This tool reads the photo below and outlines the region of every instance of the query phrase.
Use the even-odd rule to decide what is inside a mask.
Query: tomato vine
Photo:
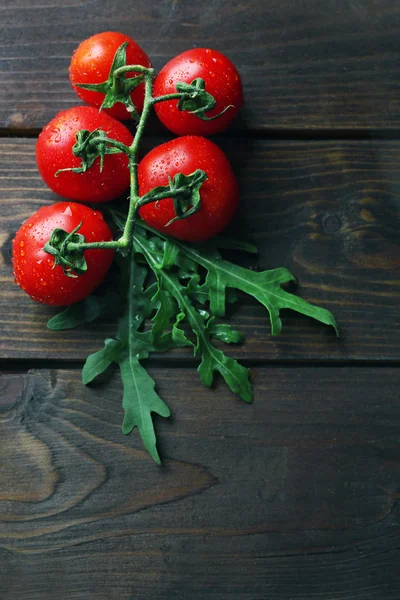
[[[223,170],[228,181],[235,180],[226,157],[220,158],[218,178],[214,176],[212,160],[204,159],[204,168],[195,168],[189,172],[168,170],[167,183],[153,186],[139,185],[138,152],[150,111],[163,103],[177,101],[177,110],[208,123],[226,117],[231,108],[230,103],[209,115],[216,107],[216,101],[201,76],[189,81],[176,81],[173,93],[153,95],[154,69],[140,64],[126,64],[128,42],[124,41],[116,50],[106,81],[92,83],[74,81],[74,87],[90,93],[102,93],[104,97],[101,108],[109,110],[120,103],[137,122],[135,135],[130,144],[111,137],[101,128],[77,130],[71,154],[80,160],[80,166],[62,167],[53,173],[57,177],[69,171],[80,177],[98,168],[100,173],[112,155],[124,154],[127,158],[130,183],[129,207],[126,215],[109,208],[108,213],[120,233],[116,240],[93,234],[91,239],[85,239],[85,219],[91,210],[84,207],[82,222],[77,221],[79,204],[72,210],[63,204],[63,220],[70,225],[69,231],[56,226],[40,250],[46,252],[59,285],[63,278],[74,280],[74,298],[82,299],[75,287],[90,275],[93,256],[102,251],[108,252],[108,268],[114,250],[120,273],[120,283],[102,295],[90,295],[51,319],[47,326],[54,330],[70,328],[119,311],[120,319],[115,338],[105,340],[104,348],[88,357],[83,369],[82,379],[86,385],[115,362],[119,365],[123,384],[124,434],[138,428],[145,447],[154,460],[160,464],[152,413],[168,418],[170,410],[156,392],[155,383],[141,363],[154,352],[164,352],[172,348],[188,346],[200,361],[198,370],[202,383],[211,387],[216,372],[220,373],[231,390],[248,403],[253,399],[248,369],[214,345],[213,340],[236,345],[243,337],[228,324],[216,320],[226,315],[226,305],[238,301],[237,292],[249,294],[268,310],[273,335],[279,334],[282,327],[279,311],[289,308],[339,330],[332,314],[284,290],[282,286],[296,279],[284,268],[258,272],[231,263],[221,256],[220,249],[233,248],[256,253],[252,245],[222,237],[212,237],[204,244],[186,244],[184,235],[178,232],[175,239],[167,235],[179,221],[188,223],[200,214],[206,201],[206,186],[218,179],[220,187],[225,187],[232,205],[225,221],[207,231],[210,236],[215,236],[233,215],[237,205],[237,184],[225,185]],[[173,216],[157,230],[147,221],[145,208],[162,206],[169,201]],[[145,87],[141,114],[132,101],[132,95],[139,86]],[[14,253],[14,273],[22,279],[20,258],[17,249]],[[205,153],[223,153],[206,139],[202,146]],[[166,154],[184,142],[179,138],[165,145]],[[38,296],[35,282],[33,298],[56,305],[51,297]],[[198,233],[191,239],[202,240],[205,233]],[[26,233],[19,232],[16,239],[26,239]],[[207,208],[207,214],[213,218],[212,212]],[[241,99],[241,88],[236,98]],[[74,213],[74,220],[67,220]]]

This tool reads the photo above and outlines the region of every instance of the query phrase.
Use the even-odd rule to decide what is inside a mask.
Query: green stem
[[[136,156],[138,149],[143,133],[145,124],[151,111],[152,107],[152,94],[153,84],[152,86],[153,70],[151,69],[147,69],[148,73],[145,77],[145,88],[144,105],[142,113],[139,121],[134,139],[130,148],[131,152]]]
[[[142,65],[124,65],[115,70],[113,74],[113,77],[117,78],[128,72],[136,72],[143,73],[146,78],[148,77],[152,78],[154,74],[154,69],[146,67]]]
[[[138,202],[138,208],[150,203],[157,202],[167,198],[173,198],[177,196],[186,192],[188,187],[180,187],[182,188],[177,188],[173,191],[169,189],[164,192],[161,192],[154,196],[147,197],[147,194],[141,197]]]
[[[94,146],[99,143],[101,143],[109,145],[121,150],[122,153],[129,155],[130,151],[130,147],[118,141],[111,138],[93,137],[95,138],[91,138],[89,144]]]
[[[120,250],[125,247],[123,243],[119,240],[113,241],[104,241],[84,243],[79,243],[69,242],[67,245],[67,251],[82,251],[96,249],[107,249]]]
[[[133,230],[138,211],[139,195],[138,175],[137,171],[138,165],[136,159],[140,142],[143,134],[145,125],[152,107],[151,98],[152,100],[152,73],[150,69],[145,76],[145,93],[143,110],[139,121],[134,139],[129,149],[130,162],[129,166],[130,170],[130,201],[126,224],[122,235],[119,241],[130,249],[133,241]]]
[[[153,70],[142,67],[140,70],[137,65],[122,67],[115,71],[114,75],[134,70],[139,70],[145,73],[145,88],[144,107],[139,121],[134,139],[130,147],[124,145],[114,141],[115,146],[120,148],[129,158],[130,182],[130,200],[127,218],[124,230],[122,235],[117,241],[85,243],[80,244],[76,243],[68,243],[67,247],[68,251],[78,250],[101,249],[109,249],[120,250],[125,254],[129,253],[133,240],[133,230],[139,206],[139,192],[137,168],[138,166],[136,158],[139,146],[149,114],[152,108],[152,84]],[[108,140],[100,140],[108,143]]]
[[[119,92],[121,86],[120,81],[125,74],[129,72],[136,72],[144,74],[145,79],[149,77],[152,78],[155,70],[144,67],[140,65],[125,65],[117,69],[113,73],[113,77],[112,90],[115,94]]]
[[[154,104],[161,102],[178,99],[176,100],[178,100],[188,95],[182,92],[177,92],[175,93],[167,94],[165,95],[152,98],[151,102]]]
[[[139,200],[137,174],[137,161],[131,157],[130,160],[130,198],[128,214],[124,230],[122,235],[119,239],[120,249],[127,249],[129,251],[132,245],[133,237],[133,232],[137,211],[137,205]]]

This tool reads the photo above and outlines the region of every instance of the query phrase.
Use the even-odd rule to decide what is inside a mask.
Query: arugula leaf
[[[151,413],[155,412],[161,416],[168,417],[170,413],[168,408],[155,391],[155,383],[139,361],[148,357],[150,352],[154,350],[152,331],[144,333],[139,331],[144,321],[153,311],[157,303],[149,299],[149,295],[144,288],[144,282],[147,275],[147,270],[136,262],[133,251],[127,261],[128,276],[126,278],[126,305],[119,324],[116,340],[106,340],[104,349],[88,357],[84,366],[82,374],[83,383],[88,383],[108,368],[112,362],[117,362],[120,368],[124,388],[123,399],[123,406],[125,413],[122,428],[123,433],[128,434],[137,426],[145,447],[156,463],[160,464],[160,458],[157,451],[155,433]],[[154,292],[154,285],[147,288]]]
[[[50,330],[56,331],[74,328],[83,324],[92,322],[100,317],[113,314],[120,303],[120,296],[114,288],[108,288],[103,296],[91,295],[81,302],[71,305],[64,310],[53,317],[48,321],[47,326]]]
[[[93,381],[98,376],[107,370],[108,368],[114,361],[117,362],[123,345],[120,341],[112,339],[105,339],[105,347],[101,350],[88,356],[82,371],[82,381],[85,385]]]
[[[177,242],[182,251],[190,258],[208,270],[206,281],[210,296],[210,311],[219,317],[225,314],[226,288],[232,288],[240,290],[254,297],[267,308],[270,318],[272,335],[277,335],[281,332],[282,324],[279,315],[281,309],[290,309],[313,318],[325,324],[332,326],[339,336],[338,324],[332,314],[327,310],[309,303],[303,299],[282,289],[281,285],[290,282],[297,282],[286,268],[280,268],[259,272],[254,271],[244,268],[222,259],[219,253],[215,250],[190,246]]]
[[[313,305],[282,289],[282,285],[295,280],[287,269],[280,268],[262,272],[256,272],[223,260],[217,249],[237,247],[252,253],[255,248],[250,244],[237,244],[229,238],[216,238],[205,246],[188,245],[168,237],[139,221],[135,228],[133,243],[134,248],[129,257],[117,256],[121,269],[122,286],[125,290],[126,304],[119,323],[116,339],[107,339],[103,349],[87,358],[82,375],[84,383],[88,383],[115,362],[119,365],[124,388],[123,399],[124,417],[122,429],[125,434],[138,427],[145,447],[156,463],[160,463],[152,417],[153,412],[165,417],[169,417],[169,409],[155,391],[155,383],[140,362],[154,352],[163,352],[176,347],[191,346],[195,357],[200,359],[198,373],[203,384],[211,386],[216,372],[220,373],[231,390],[247,402],[253,401],[248,369],[213,345],[213,339],[229,344],[242,342],[242,335],[228,324],[217,322],[216,317],[224,315],[226,303],[237,301],[236,290],[243,291],[255,298],[268,309],[273,335],[279,333],[282,326],[279,314],[282,308],[288,308],[312,317],[333,327],[338,332],[336,321],[329,311]],[[119,226],[123,226],[122,217],[116,211],[110,211]],[[147,283],[148,266],[156,279]]]
[[[243,337],[241,333],[237,331],[230,327],[230,325],[221,323],[217,323],[215,317],[213,317],[208,321],[207,328],[208,332],[212,338],[221,340],[228,344],[235,343],[239,343],[243,341]]]
[[[228,236],[217,236],[207,242],[209,248],[213,247],[221,249],[225,249],[240,250],[249,253],[253,254],[257,254],[258,250],[256,246],[248,242],[241,240],[236,239]]]
[[[137,247],[146,259],[158,279],[160,289],[166,290],[176,301],[181,311],[180,321],[186,319],[196,337],[196,342],[191,342],[181,329],[178,337],[193,346],[195,356],[201,358],[198,370],[202,383],[209,387],[212,385],[214,372],[219,371],[233,392],[238,394],[246,402],[252,402],[252,391],[250,386],[248,369],[239,364],[236,360],[227,356],[213,345],[211,341],[212,336],[222,339],[229,339],[230,343],[235,341],[240,341],[240,337],[229,328],[225,330],[216,326],[214,318],[210,320],[207,312],[203,310],[197,310],[190,298],[188,287],[182,284],[177,273],[163,269],[159,253],[152,242],[136,232],[135,241]]]
[[[208,272],[205,283],[206,291],[209,295],[210,307],[211,312],[217,316],[225,316],[225,302],[236,302],[236,297],[233,290],[240,290],[254,297],[267,308],[270,318],[272,335],[277,335],[281,332],[282,324],[279,315],[280,309],[290,309],[315,319],[334,328],[339,337],[339,327],[334,317],[330,311],[311,304],[303,299],[282,289],[282,284],[296,282],[296,278],[285,268],[280,268],[259,272],[244,268],[222,259],[217,248],[234,248],[234,240],[222,237],[217,237],[203,245],[188,245],[175,239],[173,243],[171,239],[142,222],[141,227],[169,241],[170,245],[175,243],[190,260],[205,268]],[[252,253],[255,248],[250,244],[238,242],[238,248]]]

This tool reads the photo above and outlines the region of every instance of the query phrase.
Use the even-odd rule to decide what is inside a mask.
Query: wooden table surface
[[[3,0],[0,5],[0,280],[0,600],[398,600],[400,596],[400,391],[399,224],[400,202],[400,9],[398,0],[245,0],[163,0],[158,2],[110,0]],[[123,31],[139,42],[159,69],[174,55],[193,46],[212,46],[227,54],[241,71],[247,104],[228,134],[215,138],[233,162],[241,186],[241,208],[232,230],[259,246],[258,268],[286,267],[299,278],[298,294],[333,311],[342,330],[339,341],[328,328],[293,313],[284,314],[282,336],[272,339],[265,309],[244,300],[231,319],[246,336],[246,343],[231,352],[251,369],[255,396],[252,406],[239,402],[219,380],[212,391],[200,385],[191,356],[185,349],[150,360],[148,366],[172,412],[171,420],[155,419],[163,467],[157,467],[143,450],[137,432],[123,437],[120,377],[114,370],[100,384],[84,387],[79,378],[84,359],[115,332],[115,322],[104,320],[76,331],[50,332],[45,325],[54,310],[35,304],[14,285],[10,262],[11,238],[21,222],[40,206],[58,200],[40,179],[35,162],[35,138],[42,127],[60,110],[80,103],[68,83],[69,56],[81,40],[101,30]],[[145,149],[171,137],[153,120]]]

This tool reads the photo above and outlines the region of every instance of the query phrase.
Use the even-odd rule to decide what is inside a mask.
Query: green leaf
[[[91,355],[86,360],[82,372],[82,381],[85,385],[93,381],[97,376],[101,374],[114,362],[118,362],[121,350],[124,346],[122,342],[114,339],[105,339],[105,347],[101,350]]]
[[[91,295],[81,302],[69,306],[64,310],[53,317],[48,321],[47,326],[50,330],[56,331],[74,328],[83,324],[92,322],[100,317],[113,314],[120,304],[120,296],[114,288],[108,288],[105,292],[103,296]]]
[[[207,387],[212,385],[215,373],[220,373],[231,390],[247,402],[253,401],[248,369],[213,345],[213,339],[227,344],[240,343],[243,337],[227,323],[218,323],[215,316],[225,314],[225,302],[235,302],[237,290],[250,294],[265,306],[269,312],[273,334],[279,333],[281,326],[279,313],[282,308],[290,308],[334,327],[337,333],[337,324],[329,311],[312,305],[282,289],[282,285],[295,280],[285,268],[261,272],[252,271],[223,260],[218,251],[218,247],[237,247],[236,242],[217,240],[201,247],[187,245],[154,231],[142,222],[135,226],[133,242],[135,248],[128,258],[118,257],[122,275],[122,284],[126,292],[126,305],[120,320],[116,340],[107,340],[104,349],[88,358],[83,371],[83,382],[90,382],[113,362],[119,363],[124,387],[123,402],[124,411],[123,432],[128,433],[137,426],[147,450],[156,462],[161,462],[157,449],[152,413],[165,417],[169,416],[169,409],[155,391],[155,383],[140,362],[154,352],[163,352],[171,348],[191,346],[195,355],[200,361],[198,371],[201,380]],[[144,262],[149,266],[157,281],[149,279]],[[123,225],[123,217],[115,211],[117,224]],[[203,284],[204,271],[206,276]]]
[[[218,236],[211,239],[208,243],[208,247],[214,246],[215,248],[226,249],[239,250],[254,254],[258,253],[257,247],[249,242],[244,241],[235,239],[227,236]]]
[[[127,65],[126,58],[126,49],[129,42],[124,42],[117,50],[114,56],[113,62],[107,80],[97,84],[74,84],[80,88],[101,93],[105,95],[103,102],[99,110],[106,108],[112,108],[115,104],[119,102],[125,105],[127,109],[135,120],[139,121],[139,114],[131,98],[131,94],[134,89],[144,81],[144,75],[140,74],[130,77],[126,77],[126,74],[114,75],[116,70]]]
[[[212,250],[208,252],[204,250],[200,253],[198,249],[178,243],[182,250],[188,257],[202,265],[208,271],[206,283],[210,291],[210,308],[212,313],[218,316],[225,314],[225,298],[226,288],[230,287],[244,292],[254,297],[267,308],[270,318],[272,335],[279,335],[282,325],[279,314],[281,309],[290,309],[315,319],[334,328],[338,336],[339,332],[338,326],[332,314],[327,310],[309,303],[301,298],[282,289],[283,284],[296,281],[286,268],[281,268],[260,272],[252,271],[229,262],[222,259],[218,253]]]
[[[124,389],[123,402],[123,406],[125,413],[122,428],[123,434],[128,434],[137,426],[141,436],[145,447],[154,460],[157,464],[161,463],[156,446],[156,438],[151,413],[156,413],[165,418],[169,417],[170,413],[169,409],[154,390],[155,382],[140,364],[137,358],[128,350],[119,362]]]
[[[183,94],[178,103],[178,110],[185,111],[195,115],[202,120],[207,121],[215,120],[230,108],[234,107],[231,104],[218,114],[212,117],[207,117],[205,113],[213,109],[216,105],[216,100],[211,94],[206,91],[205,86],[205,81],[201,78],[196,78],[189,84],[185,82],[177,82],[176,87],[177,91]]]
[[[185,319],[185,312],[180,312],[177,316],[172,328],[172,338],[176,345],[182,347],[187,346],[191,346],[192,342],[187,338],[185,333],[179,326],[181,322]]]
[[[207,324],[207,330],[210,336],[216,339],[218,339],[228,344],[234,343],[235,344],[243,342],[243,337],[241,333],[231,328],[231,326],[227,324],[221,323],[217,323],[215,317],[212,317]]]
[[[70,171],[76,173],[81,174],[87,171],[93,164],[97,158],[100,158],[99,165],[100,172],[102,171],[104,163],[104,159],[106,155],[122,153],[122,149],[110,145],[111,141],[103,130],[99,129],[91,131],[82,129],[76,132],[76,141],[72,148],[72,153],[77,157],[81,159],[81,167],[59,169],[55,174],[56,178],[60,173]]]
[[[157,339],[164,331],[168,327],[171,320],[174,316],[176,312],[177,306],[175,299],[170,294],[165,292],[158,283],[158,288],[153,300],[158,302],[158,309],[153,319],[153,327],[152,329],[154,338]]]
[[[85,237],[77,232],[82,225],[82,221],[73,231],[67,232],[59,228],[55,228],[52,232],[49,240],[44,246],[44,251],[55,257],[54,262],[54,267],[58,265],[62,267],[65,275],[72,278],[75,278],[83,274],[87,271],[87,265],[83,250],[69,250],[68,247],[69,242],[79,244],[85,243]]]
[[[140,198],[139,207],[153,202],[157,203],[166,198],[172,198],[176,216],[165,225],[167,226],[178,220],[186,218],[198,212],[201,206],[200,189],[203,183],[207,178],[207,174],[199,168],[188,176],[181,173],[176,174],[173,179],[168,178],[169,182],[167,186],[157,186]]]
[[[123,432],[126,434],[131,432],[133,428],[138,427],[141,436],[145,447],[155,461],[159,464],[160,460],[156,447],[155,434],[151,413],[155,412],[164,417],[169,417],[169,409],[154,390],[154,382],[138,361],[142,358],[146,358],[153,349],[151,332],[144,336],[138,331],[144,321],[154,310],[154,303],[146,298],[143,288],[147,273],[145,268],[138,265],[133,251],[129,259],[129,280],[126,309],[120,321],[117,337],[125,342],[125,348],[118,360],[124,385],[123,406],[125,413],[123,424]]]
[[[145,447],[155,461],[160,465],[160,458],[157,451],[155,434],[151,414],[155,412],[164,417],[169,416],[169,409],[154,390],[154,382],[140,363],[143,358],[147,358],[150,352],[154,351],[153,336],[151,331],[145,332],[139,331],[145,320],[155,309],[159,304],[153,300],[156,293],[156,286],[151,284],[145,288],[144,284],[147,274],[147,269],[135,262],[135,255],[133,251],[128,259],[119,258],[123,276],[122,281],[125,289],[126,301],[123,313],[120,319],[117,334],[117,339],[106,339],[104,348],[88,357],[84,366],[82,374],[82,381],[86,384],[102,373],[114,362],[118,363],[124,387],[123,400],[123,406],[125,413],[123,424],[123,433],[129,433],[137,426]]]
[[[210,330],[208,330],[208,314],[203,310],[197,310],[190,299],[190,295],[186,286],[182,285],[177,274],[160,268],[163,260],[146,238],[136,233],[135,240],[156,276],[161,287],[169,292],[175,299],[182,313],[179,317],[179,321],[187,321],[196,337],[196,343],[190,342],[181,329],[178,336],[194,347],[194,355],[202,359],[198,371],[202,382],[208,386],[212,385],[214,372],[219,371],[233,392],[238,394],[246,402],[252,402],[252,392],[249,380],[249,374],[247,369],[215,347],[211,341],[212,334],[222,335],[222,329],[218,331],[213,320],[210,324]],[[230,336],[225,330],[225,337]]]

